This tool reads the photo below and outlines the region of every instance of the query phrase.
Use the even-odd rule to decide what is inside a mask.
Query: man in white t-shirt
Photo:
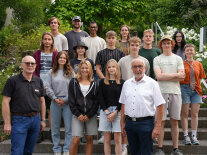
[[[104,39],[99,37],[98,35],[97,37],[98,26],[96,22],[90,22],[89,26],[90,36],[87,37],[82,39],[82,40],[86,45],[88,47],[87,54],[88,58],[93,60],[94,64],[95,62],[96,56],[98,52],[106,48],[106,43]]]
[[[53,17],[48,20],[48,24],[50,27],[52,35],[53,35],[55,48],[56,48],[58,52],[63,51],[68,51],[68,44],[67,39],[64,35],[59,32],[59,28],[60,24],[59,19],[55,17]]]
[[[161,131],[158,142],[158,148],[156,154],[162,155],[164,154],[163,149],[164,131],[164,127],[167,116],[167,111],[168,111],[170,119],[171,129],[171,133],[173,144],[173,149],[172,154],[175,155],[182,155],[181,151],[178,149],[179,131],[178,124],[178,120],[180,120],[180,115],[182,103],[181,96],[180,86],[179,81],[181,81],[185,79],[184,67],[182,59],[178,56],[172,53],[172,49],[174,48],[175,43],[170,36],[166,35],[161,38],[161,39],[159,43],[159,47],[163,52],[162,54],[154,58],[154,63],[153,61],[155,76],[158,81],[162,95],[166,102],[165,106],[164,111],[163,119],[161,127]]]
[[[141,42],[140,38],[136,37],[133,37],[129,39],[129,45],[130,55],[128,55],[124,57],[121,58],[118,63],[120,68],[121,75],[123,80],[127,80],[133,77],[133,73],[131,69],[130,70],[131,66],[131,63],[134,59],[139,58],[143,60],[145,64],[145,73],[148,77],[150,73],[150,65],[147,59],[139,55],[139,51],[141,43]]]

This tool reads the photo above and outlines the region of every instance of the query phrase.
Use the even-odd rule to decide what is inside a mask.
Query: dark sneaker
[[[182,155],[184,154],[180,151],[182,150],[177,149],[175,150],[173,150],[171,154],[172,155]]]
[[[195,145],[199,145],[199,142],[196,136],[192,136],[192,144]]]
[[[191,145],[191,141],[189,136],[188,135],[184,137],[184,144],[187,145]]]
[[[155,153],[155,155],[165,155],[164,151],[161,149],[157,149]]]

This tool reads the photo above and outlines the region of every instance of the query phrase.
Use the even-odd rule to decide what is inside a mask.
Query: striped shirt
[[[47,74],[52,67],[52,53],[48,53],[46,54],[43,52],[41,52],[40,67],[40,77],[43,81],[44,87],[46,84],[46,78]]]
[[[97,65],[101,65],[101,70],[104,76],[105,76],[105,68],[108,61],[108,60],[113,59],[114,59],[118,62],[121,58],[125,56],[124,52],[120,51],[122,50],[117,49],[117,48],[112,50],[107,48],[103,50],[102,50],[97,53],[95,64]]]

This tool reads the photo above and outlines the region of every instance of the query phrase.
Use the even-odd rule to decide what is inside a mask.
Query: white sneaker
[[[69,155],[69,152],[63,152],[63,155]]]
[[[104,136],[100,136],[102,137],[98,140],[98,144],[104,144]]]
[[[61,155],[61,152],[55,152],[54,155]]]
[[[122,155],[128,155],[128,151],[126,147],[122,152]]]

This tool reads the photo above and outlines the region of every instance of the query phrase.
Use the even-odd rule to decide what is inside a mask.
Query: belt
[[[155,118],[153,116],[141,117],[138,118],[134,117],[130,117],[126,115],[126,118],[132,121],[141,121],[151,119]]]
[[[28,113],[12,113],[12,115],[21,116],[33,117],[34,116],[40,113],[41,112],[32,112]]]

